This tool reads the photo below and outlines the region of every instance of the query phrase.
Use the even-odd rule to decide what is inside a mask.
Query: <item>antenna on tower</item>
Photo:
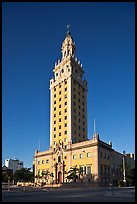
[[[96,134],[96,129],[95,118],[94,119],[94,134]]]
[[[38,151],[40,151],[40,138],[39,140]]]

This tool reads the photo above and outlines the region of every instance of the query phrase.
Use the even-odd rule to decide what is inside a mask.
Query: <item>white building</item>
[[[13,159],[6,159],[5,162],[5,166],[10,169],[13,169],[13,175],[16,170],[19,170],[23,168],[23,162],[15,158]]]

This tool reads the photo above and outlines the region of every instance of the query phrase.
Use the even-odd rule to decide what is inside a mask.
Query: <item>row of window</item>
[[[42,159],[41,164],[44,164],[45,162],[45,160],[43,160]],[[48,160],[47,158],[46,163],[49,163],[49,159]],[[38,161],[38,164],[40,164],[40,161]]]
[[[66,91],[67,91],[67,87],[63,90]],[[59,91],[59,95],[61,95],[61,91]],[[54,99],[56,96],[56,94],[54,94]]]
[[[74,107],[74,113],[76,113],[76,109]],[[80,106],[77,107],[80,109]],[[83,107],[83,111],[84,113],[84,109]]]
[[[66,88],[65,86],[64,91],[67,91],[67,87]],[[75,91],[73,92],[76,92],[76,88],[72,89]],[[59,91],[59,95],[61,95],[61,93],[63,92]],[[82,90],[83,94],[84,92],[84,87]],[[80,91],[78,91],[78,95],[80,95]],[[56,94],[54,94],[54,99],[56,96]],[[54,88],[54,91],[56,91],[56,88]]]
[[[67,123],[66,124],[65,122],[64,127],[67,127]],[[59,122],[61,122],[61,118],[59,118]],[[55,119],[54,124],[56,124],[56,120]]]
[[[73,98],[76,99],[76,95],[74,94]],[[64,98],[67,98],[67,94],[66,95],[65,93]],[[60,97],[59,100],[59,102],[63,99]],[[54,94],[54,99],[56,96],[56,94]],[[78,102],[80,102],[80,99],[78,99]],[[54,104],[56,104],[56,101],[54,101]],[[83,98],[84,100],[84,95],[82,96]]]
[[[66,114],[67,110],[67,109],[65,109],[64,111]],[[56,107],[54,107],[54,111],[56,111]],[[61,108],[61,105],[59,105],[59,108]],[[59,113],[61,114],[61,110]]]
[[[67,81],[65,79],[64,84],[67,84]],[[61,84],[59,84],[59,88],[61,88]],[[54,86],[54,91],[56,91],[56,88]]]
[[[81,121],[79,118],[78,120],[79,124]],[[83,120],[83,125],[85,125],[85,122]],[[74,123],[74,127],[76,127],[76,123]]]
[[[66,121],[67,117],[67,116],[65,116],[64,118]],[[59,111],[59,115],[61,115],[61,111]],[[56,112],[54,115],[54,119],[56,116]],[[65,114],[67,111],[66,109]]]
[[[91,157],[91,152],[87,152],[86,155],[86,157]],[[80,159],[83,159],[83,153],[80,153],[79,156]],[[76,158],[77,160],[77,155],[75,153],[73,156],[74,161]]]
[[[109,161],[110,156],[105,153],[102,153],[101,151],[100,156],[101,158],[108,159]]]
[[[67,130],[66,131],[65,129],[64,134],[67,134]],[[56,131],[56,127],[54,127],[54,131]],[[61,129],[61,125],[60,124],[59,129]],[[59,136],[61,136],[61,132],[60,131]],[[55,137],[54,136],[54,138],[55,138]]]
[[[67,101],[66,102],[65,100],[64,105],[67,105]],[[56,101],[54,101],[54,104],[56,104]],[[61,101],[61,98],[58,100]]]
[[[54,107],[54,111],[56,111],[56,107]],[[74,112],[76,113],[76,109],[74,108]],[[67,109],[65,109],[64,112],[67,112]],[[76,102],[74,102],[74,106],[76,105]],[[60,103],[59,108],[61,108],[61,104]],[[78,107],[80,110],[80,105]],[[84,109],[83,107],[83,111],[84,113]]]
[[[91,166],[80,166],[80,174],[85,175],[83,174],[91,175]]]

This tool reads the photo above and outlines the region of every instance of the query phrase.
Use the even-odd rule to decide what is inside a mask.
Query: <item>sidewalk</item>
[[[119,197],[134,198],[135,196],[135,189],[134,188],[130,188],[130,190],[124,189],[126,190],[121,189],[123,190],[119,189],[109,189],[108,192],[103,196],[110,197]]]

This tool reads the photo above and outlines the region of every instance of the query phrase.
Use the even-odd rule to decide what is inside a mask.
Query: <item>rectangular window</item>
[[[67,116],[65,116],[65,121],[67,118]]]
[[[65,94],[64,98],[67,98],[67,94]]]
[[[54,101],[54,104],[56,104],[56,101]]]
[[[59,129],[61,129],[61,125],[60,124]]]
[[[65,91],[67,91],[67,88],[65,88]]]
[[[56,138],[56,134],[54,134],[54,138]]]
[[[66,122],[64,126],[67,127],[67,123]]]
[[[61,111],[59,111],[59,115],[61,115]]]
[[[56,107],[55,106],[54,111],[56,111]]]
[[[54,121],[54,124],[56,124],[56,121]]]
[[[61,118],[60,117],[59,122],[61,122]]]
[[[91,175],[91,166],[88,166],[87,169],[87,175]]]
[[[54,94],[54,99],[56,96],[56,94]]]
[[[80,102],[80,99],[78,99],[78,102]]]
[[[65,114],[67,111],[67,109],[65,109]]]
[[[42,164],[44,164],[44,160],[42,160]]]
[[[56,131],[56,127],[55,126],[54,131]]]
[[[81,153],[79,156],[80,160],[81,159],[83,158],[83,154]]]
[[[74,100],[76,98],[75,94],[74,96]]]
[[[56,114],[54,114],[54,117],[56,117]]]
[[[61,104],[60,103],[59,108],[61,108]]]
[[[40,161],[38,161],[38,164],[40,164]]]
[[[61,101],[61,98],[59,98],[59,101]]]
[[[48,160],[47,158],[46,163],[49,163],[49,159]]]
[[[61,136],[61,132],[60,131],[59,136]]]
[[[80,172],[82,176],[84,172],[84,167],[82,166],[80,166]]]
[[[87,157],[91,157],[91,152],[87,152]]]
[[[65,105],[67,105],[67,102],[65,102]]]
[[[61,84],[59,84],[59,88],[61,88]]]
[[[74,107],[76,104],[76,102],[74,102]]]
[[[56,91],[56,88],[54,88],[54,91]]]
[[[65,84],[67,84],[67,81],[65,81]]]
[[[67,134],[67,130],[63,133]]]
[[[76,154],[74,154],[73,157],[73,159],[76,159]]]
[[[59,96],[61,93],[61,91],[59,91]]]

